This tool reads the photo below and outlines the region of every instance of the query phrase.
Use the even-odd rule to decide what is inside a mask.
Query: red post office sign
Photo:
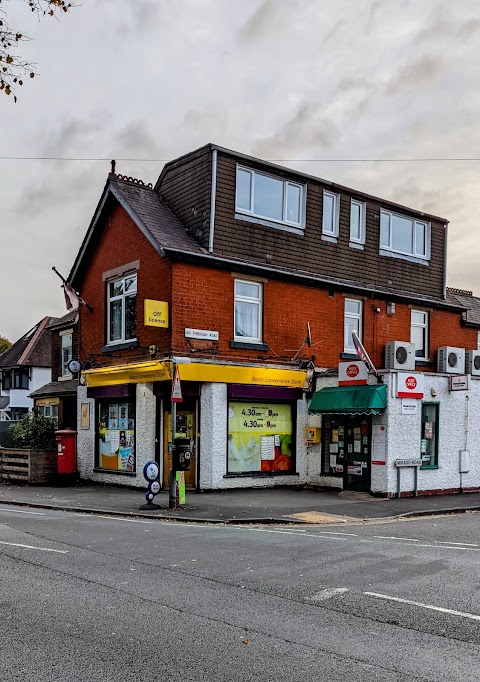
[[[352,361],[348,362],[339,363],[339,380],[338,382],[339,386],[350,385],[363,385],[367,384],[368,378],[368,371],[365,365],[362,361]]]
[[[409,373],[405,372],[399,372],[397,376],[397,397],[402,398],[409,398],[422,399],[424,396],[424,378],[422,374]]]

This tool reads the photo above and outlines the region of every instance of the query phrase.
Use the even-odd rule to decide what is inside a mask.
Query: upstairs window
[[[363,245],[365,242],[365,203],[353,199],[351,200],[350,219],[350,240],[351,244],[358,244]]]
[[[261,343],[262,339],[262,285],[256,282],[240,280],[235,280],[235,303],[234,318],[235,322],[234,337],[236,341],[242,341],[256,343]]]
[[[428,360],[428,312],[411,310],[411,343],[414,343],[415,347],[415,358],[421,360]]]
[[[12,386],[11,377],[11,372],[8,370],[3,372],[1,377],[2,385],[3,390],[10,390]]]
[[[363,306],[361,300],[345,298],[344,326],[344,351],[347,353],[357,353],[357,351],[353,341],[352,332],[356,331],[360,340],[362,340],[362,310]]]
[[[65,377],[66,376],[71,376],[70,369],[69,371],[68,365],[72,358],[72,332],[61,333],[61,350],[62,356],[61,375]]]
[[[424,221],[416,220],[381,209],[380,221],[380,246],[381,248],[399,255],[399,258],[403,256],[416,258],[424,260],[429,260],[430,256],[430,224]]]
[[[137,274],[131,274],[119,279],[107,283],[107,343],[114,344],[136,339],[136,310],[137,278]]]
[[[323,235],[337,239],[339,232],[339,195],[328,191],[324,189],[323,196],[322,232]]]
[[[29,389],[29,369],[15,369],[13,372],[13,383],[12,388],[17,389]]]
[[[256,171],[238,166],[236,178],[236,211],[256,217],[298,227],[304,227],[304,202],[305,186],[297,183],[275,177]]]

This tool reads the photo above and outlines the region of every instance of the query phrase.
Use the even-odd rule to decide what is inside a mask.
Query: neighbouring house
[[[411,494],[415,483],[421,493],[480,488],[479,432],[471,414],[480,408],[480,372],[475,369],[480,318],[475,297],[446,289],[447,219],[210,144],[166,164],[154,187],[111,172],[68,279],[94,311],[81,307],[79,359],[84,367],[78,393],[78,410],[82,417],[78,437],[78,466],[81,478],[142,487],[144,462],[153,458],[160,464],[162,484],[167,485],[171,448],[172,377],[178,371],[184,401],[178,404],[175,433],[190,438],[194,454],[186,484],[196,490],[283,485],[322,485],[390,495],[397,493],[399,459],[418,462],[401,470],[400,492]],[[380,372],[367,375],[352,334],[354,330]]]
[[[33,399],[36,411],[55,420],[58,429],[77,429],[77,397],[78,377],[71,373],[69,365],[71,360],[78,357],[79,349],[78,310],[72,310],[61,318],[53,320],[45,329],[51,333],[51,373],[49,382],[33,391],[29,397]]]
[[[20,420],[24,414],[32,411],[34,403],[30,397],[30,393],[48,381],[51,375],[51,336],[47,328],[54,318],[45,317],[3,353],[0,356],[0,424],[0,445],[4,442],[9,444],[8,427],[11,422]]]

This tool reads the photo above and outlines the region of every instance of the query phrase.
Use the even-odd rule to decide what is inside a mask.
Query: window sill
[[[360,360],[360,358],[357,353],[353,353],[348,351],[345,351],[340,354],[341,359],[346,360],[352,360],[356,361]]]
[[[223,478],[240,478],[244,477],[253,478],[266,478],[282,476],[299,476],[299,472],[288,472],[280,471],[276,472],[272,471],[269,472],[265,471],[266,472],[259,471],[261,472],[242,472],[228,473],[223,476]]]
[[[338,242],[338,238],[336,236],[330,235],[322,234],[321,239],[327,242],[334,243],[336,244]]]
[[[439,468],[439,466],[437,465],[422,465],[420,468],[420,470],[434,470]]]
[[[102,346],[100,350],[102,354],[114,352],[120,350],[124,350],[138,347],[138,340],[134,340],[130,341],[114,344],[109,344]]]
[[[263,343],[249,342],[242,342],[231,340],[230,343],[230,347],[236,349],[255,350],[264,352],[268,351],[268,345]]]
[[[110,474],[127,476],[132,477],[136,477],[136,472],[130,472],[117,470],[113,470],[96,467],[95,468],[94,466],[93,471],[99,473],[105,473]]]
[[[296,234],[300,236],[304,236],[304,228],[297,226],[287,224],[282,222],[278,222],[263,218],[252,216],[254,215],[239,213],[237,209],[234,215],[235,220],[237,220],[269,227]]]
[[[362,243],[350,241],[349,243],[349,247],[352,248],[360,250],[364,250],[364,244]]]
[[[380,248],[379,255],[387,257],[400,259],[425,266],[429,267],[429,260],[422,258],[401,253]]]

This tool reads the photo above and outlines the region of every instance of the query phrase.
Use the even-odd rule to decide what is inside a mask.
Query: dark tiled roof
[[[9,403],[10,400],[8,396],[0,396],[0,410],[2,410],[8,407]]]
[[[49,383],[37,389],[29,395],[33,398],[47,397],[54,396],[73,395],[77,393],[78,381],[77,379],[70,379],[72,380],[58,381]]]
[[[117,181],[112,179],[111,184],[115,189],[121,199],[129,205],[133,211],[140,219],[158,244],[164,248],[197,253],[204,252],[200,245],[191,237],[187,233],[185,228],[181,222],[163,202],[152,188],[142,185],[135,185],[121,180]]]
[[[463,318],[465,322],[474,325],[480,325],[480,298],[473,296],[472,292],[464,291],[459,289],[447,288],[447,301],[457,305],[460,305],[467,310],[463,313]]]
[[[78,314],[78,310],[77,309],[67,312],[62,318],[52,318],[52,320],[47,327],[47,329],[52,329],[66,325],[73,324],[77,323]]]
[[[51,334],[46,328],[49,323],[57,318],[46,317],[16,342],[0,356],[0,367],[32,366],[41,367],[51,367]]]

